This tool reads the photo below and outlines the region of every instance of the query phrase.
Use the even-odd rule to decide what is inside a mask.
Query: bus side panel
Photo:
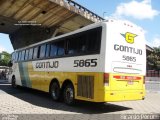
[[[31,82],[31,86],[33,89],[42,90],[44,89],[42,89],[43,83],[43,82],[45,79],[45,71],[34,71],[32,62],[29,62],[28,65],[28,71],[29,75],[28,73],[29,81]]]
[[[22,87],[23,86],[31,88],[31,83],[28,71],[28,62],[19,62],[18,65],[19,66],[20,78],[22,83]]]
[[[63,84],[65,80],[70,80],[72,83],[76,91],[76,85],[75,87],[76,83],[76,73],[72,72],[48,72],[50,71],[46,72],[44,84],[43,82],[43,90],[47,92],[49,92],[49,87],[52,80],[58,80],[60,87],[62,87],[62,83]]]

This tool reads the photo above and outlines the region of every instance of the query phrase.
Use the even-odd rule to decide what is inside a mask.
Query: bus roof
[[[21,50],[35,46],[48,42],[61,38],[71,35],[81,32],[83,32],[83,31],[91,29],[99,26],[103,26],[103,25],[108,23],[111,22],[119,22],[121,24],[125,24],[129,26],[133,26],[139,28],[142,32],[142,28],[130,22],[131,21],[123,20],[110,19],[106,20],[99,22],[91,24],[77,30],[73,31],[72,32],[61,35],[51,38],[45,40],[34,44],[32,44],[28,46],[21,48],[20,48],[14,51],[18,51]]]
[[[61,38],[74,34],[85,31],[86,30],[94,28],[98,26],[102,26],[100,25],[106,23],[104,22],[97,22],[99,23],[95,23],[84,27],[74,31],[61,35],[51,38],[47,39],[37,43],[33,44],[30,45],[22,48],[20,48],[14,51],[17,51],[32,47],[38,45],[48,42]]]

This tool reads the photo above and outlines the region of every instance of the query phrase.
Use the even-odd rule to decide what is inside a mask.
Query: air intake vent
[[[85,76],[79,75],[78,78],[78,83],[77,92],[77,96],[80,96],[92,99],[94,98],[94,76]]]

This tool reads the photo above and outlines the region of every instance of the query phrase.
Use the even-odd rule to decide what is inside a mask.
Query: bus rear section
[[[140,100],[144,99],[145,95],[145,84],[144,86],[145,81],[144,76],[145,78],[146,62],[146,58],[145,41],[144,34],[140,27],[126,21],[116,21],[112,20],[107,23],[106,30],[107,31],[106,38],[106,44],[105,42],[106,48],[104,66],[105,66],[104,79],[104,101],[115,101],[136,100]]]

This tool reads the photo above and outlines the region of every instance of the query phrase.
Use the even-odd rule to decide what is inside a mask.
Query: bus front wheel
[[[71,84],[70,84],[66,85],[66,86],[63,93],[64,102],[69,105],[73,105],[75,103],[74,90],[73,85]]]
[[[50,92],[51,96],[54,101],[58,101],[60,97],[60,88],[57,82],[53,82],[51,85]]]

